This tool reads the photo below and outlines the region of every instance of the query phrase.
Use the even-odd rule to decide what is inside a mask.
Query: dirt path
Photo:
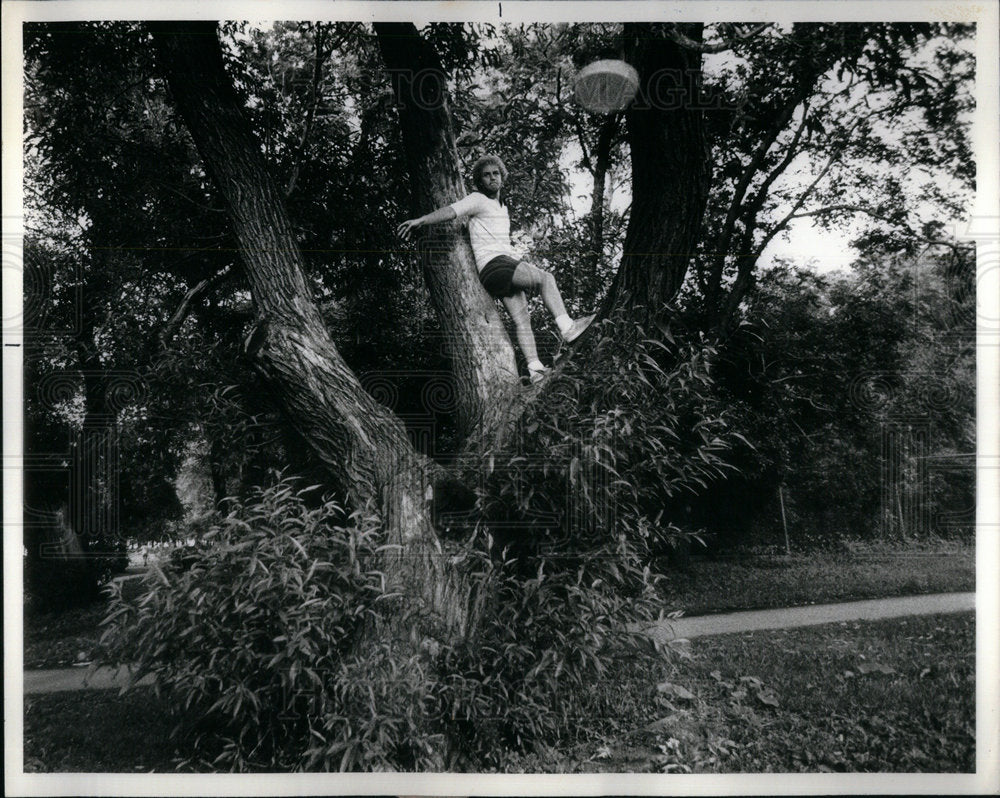
[[[975,593],[966,592],[892,598],[791,608],[751,611],[677,619],[648,629],[650,635],[661,640],[794,627],[840,622],[968,611],[975,609]],[[124,686],[126,678],[125,670],[103,667],[91,672],[86,668],[77,668],[25,671],[23,686],[25,694],[47,693],[83,689],[106,689]],[[144,679],[139,684],[150,684],[152,680]]]

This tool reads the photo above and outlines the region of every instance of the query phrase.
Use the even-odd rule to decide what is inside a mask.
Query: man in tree
[[[554,277],[517,256],[510,244],[510,221],[507,208],[500,198],[500,191],[509,173],[501,159],[494,155],[485,155],[476,162],[473,169],[473,182],[477,190],[460,200],[416,219],[407,220],[400,224],[397,233],[408,241],[416,228],[468,216],[470,240],[481,282],[492,297],[501,299],[514,322],[519,345],[526,359],[530,378],[533,383],[543,378],[546,368],[539,359],[530,321],[526,291],[539,292],[546,307],[552,315],[564,341],[571,342],[579,336],[593,320],[594,314],[574,320],[568,315]]]

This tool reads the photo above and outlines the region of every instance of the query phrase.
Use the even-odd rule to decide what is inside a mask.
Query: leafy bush
[[[593,720],[617,715],[617,707],[605,703],[609,693],[593,689],[617,658],[647,657],[652,666],[667,654],[635,630],[656,617],[661,607],[649,561],[659,548],[685,533],[669,522],[680,500],[725,472],[726,420],[711,395],[707,363],[711,350],[697,342],[683,342],[668,328],[661,329],[666,343],[650,338],[631,320],[604,321],[589,352],[579,353],[521,421],[512,452],[489,453],[478,504],[488,534],[480,551],[487,568],[479,574],[491,584],[491,601],[475,640],[445,650],[442,670],[452,675],[443,700],[453,721],[450,730],[482,762],[501,767],[505,750],[522,751],[544,745],[561,745],[594,730]]]
[[[134,678],[154,674],[157,690],[174,698],[183,715],[181,727],[195,734],[192,748],[200,754],[200,766],[240,771],[264,769],[376,769],[429,766],[434,748],[422,726],[419,657],[399,658],[389,642],[370,650],[354,651],[359,632],[378,622],[376,604],[387,599],[380,574],[373,566],[380,552],[376,542],[378,529],[372,520],[356,514],[342,523],[343,511],[330,501],[309,507],[310,489],[300,489],[288,478],[234,506],[182,560],[151,568],[145,593],[130,601],[118,593],[113,599],[103,642],[106,660],[135,663]]]
[[[145,593],[130,599],[116,594],[103,641],[104,661],[133,662],[133,679],[153,673],[157,690],[180,710],[178,730],[191,736],[187,748],[199,753],[184,766],[234,770],[358,770],[472,768],[501,763],[507,749],[519,751],[572,736],[583,718],[612,714],[588,690],[623,643],[653,650],[646,638],[626,628],[626,620],[652,616],[652,581],[636,559],[596,550],[570,560],[553,556],[538,558],[533,576],[477,538],[465,545],[469,579],[486,599],[477,628],[465,640],[414,643],[398,630],[416,628],[421,621],[403,598],[385,592],[380,572],[371,567],[380,553],[374,520],[357,515],[340,525],[341,508],[327,502],[310,510],[305,492],[286,479],[231,510],[199,543],[150,572]]]
[[[490,454],[491,472],[483,487],[480,505],[490,528],[513,531],[502,539],[554,545],[571,538],[578,549],[622,539],[652,551],[684,533],[673,521],[681,516],[682,504],[730,470],[723,457],[732,445],[725,409],[715,397],[708,364],[715,350],[699,341],[689,341],[665,324],[660,331],[662,338],[648,337],[642,327],[627,319],[604,320],[588,352],[578,353],[551,388],[521,420],[513,451]]]
[[[617,662],[626,659],[647,662],[651,672],[665,663],[671,653],[641,632],[642,621],[651,621],[658,610],[654,577],[628,546],[617,552],[610,546],[578,553],[549,551],[513,558],[508,550],[491,560],[489,601],[476,636],[442,649],[439,668],[444,675],[438,705],[446,722],[442,726],[463,758],[448,763],[451,768],[470,766],[503,769],[510,757],[521,753],[565,746],[599,733],[605,719],[617,717],[621,709],[600,682]]]

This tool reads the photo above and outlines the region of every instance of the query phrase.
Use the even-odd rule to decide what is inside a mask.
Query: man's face
[[[500,167],[494,164],[489,164],[482,170],[480,180],[481,186],[485,193],[492,196],[498,193],[502,184],[502,175]]]

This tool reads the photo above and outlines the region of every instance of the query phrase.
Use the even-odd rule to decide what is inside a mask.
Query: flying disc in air
[[[588,65],[579,72],[575,84],[575,97],[577,102],[588,110],[597,113],[610,113],[622,110],[632,101],[638,89],[640,76],[632,66],[622,60],[599,60]]]

